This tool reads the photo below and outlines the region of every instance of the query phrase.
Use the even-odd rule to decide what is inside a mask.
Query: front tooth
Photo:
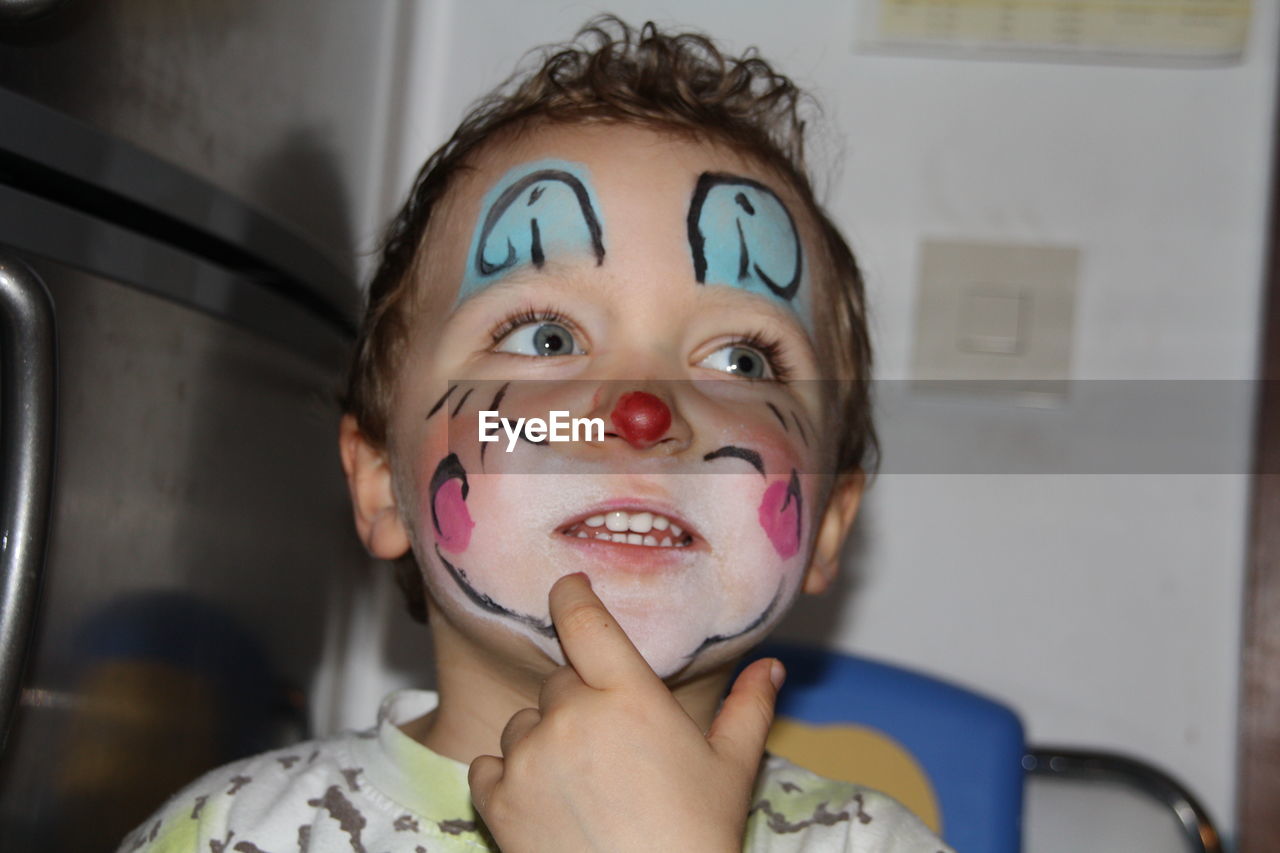
[[[642,534],[649,532],[653,528],[654,517],[652,513],[648,512],[641,512],[630,515],[629,521],[629,529],[634,532]]]
[[[670,537],[664,537],[660,545],[662,547],[672,547],[672,542]]]
[[[657,541],[655,537],[651,535],[645,535],[643,538],[643,544],[647,546],[657,546]]]
[[[677,539],[677,540],[681,538],[683,534],[683,530],[676,524],[673,521],[670,526],[670,530],[673,537]]]
[[[596,515],[588,518],[585,521],[586,526],[594,528],[599,527],[605,524],[605,515]]]
[[[608,530],[615,532],[622,532],[628,530],[629,518],[629,514],[624,511],[616,511],[608,513],[605,517],[605,525]]]
[[[659,530],[667,530],[670,521],[664,516],[657,515],[653,517],[652,528]]]
[[[638,533],[629,533],[626,538],[627,544],[638,545],[642,544],[643,536]]]
[[[616,543],[626,543],[627,539],[627,534],[621,533],[614,533],[612,536],[612,541]]]
[[[587,538],[587,533],[584,531],[579,531],[577,534],[577,538]]]
[[[603,532],[597,532],[594,537],[598,540],[610,541],[611,539],[610,534]]]

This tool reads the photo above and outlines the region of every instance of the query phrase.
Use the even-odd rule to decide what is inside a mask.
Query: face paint
[[[475,525],[464,503],[469,490],[466,473],[455,454],[450,454],[441,461],[432,477],[430,488],[431,498],[431,513],[438,543],[449,551],[457,553],[465,551],[470,542],[471,532]]]
[[[693,358],[713,336],[729,338],[778,320],[773,304],[786,305],[807,329],[813,291],[796,228],[810,228],[808,217],[791,218],[791,195],[758,182],[765,174],[715,149],[630,128],[611,128],[597,141],[594,128],[536,130],[513,149],[492,151],[460,186],[456,210],[477,211],[473,220],[448,228],[447,258],[425,276],[460,302],[484,291],[484,296],[459,312],[434,312],[405,367],[407,404],[400,423],[399,492],[414,499],[405,510],[434,611],[466,637],[532,667],[564,660],[547,614],[547,590],[563,574],[581,570],[658,675],[684,677],[727,664],[777,622],[801,588],[814,518],[800,491],[812,489],[808,473],[786,479],[786,471],[815,471],[814,451],[805,447],[812,399],[771,382],[723,381],[664,383],[658,406],[620,407],[610,382],[654,383],[667,367],[673,380],[705,378],[707,366]],[[582,417],[617,415],[612,435],[592,445],[535,443],[522,433],[513,452],[489,453],[476,434],[481,409],[515,421],[560,410]],[[581,373],[567,360],[517,361],[525,352],[489,345],[484,328],[552,308],[583,334]],[[806,355],[788,365],[802,379],[816,370]],[[645,359],[592,360],[628,347]],[[788,345],[807,347],[793,328]],[[628,377],[632,363],[650,372]],[[684,339],[700,349],[677,352]],[[432,340],[463,341],[455,348]]]
[[[543,637],[552,638],[556,636],[555,627],[548,621],[517,612],[500,604],[490,596],[479,592],[472,584],[465,571],[456,566],[443,556],[438,546],[435,551],[437,557],[457,586],[472,603],[484,611],[528,627]]]
[[[695,278],[698,282],[734,286],[774,298],[796,312],[812,333],[805,299],[799,299],[804,268],[801,240],[793,218],[784,203],[770,188],[755,180],[731,174],[706,172],[699,176],[687,215],[688,240],[694,266]]]
[[[456,418],[459,412],[465,404],[472,393],[474,389],[468,389],[454,407],[450,416],[452,418]]]
[[[458,387],[452,384],[447,390],[428,411],[426,418],[429,419],[437,413]]]
[[[529,265],[541,270],[548,257],[589,256],[600,266],[605,256],[600,209],[585,168],[580,165],[557,160],[542,160],[517,167],[503,176],[485,198],[468,255],[467,270],[458,296],[458,303],[515,270]]]
[[[785,559],[792,557],[799,551],[802,540],[802,518],[801,493],[797,474],[793,469],[789,482],[778,481],[769,486],[759,507],[758,516],[760,523],[779,556]]]
[[[806,447],[809,445],[807,433],[802,422],[796,412],[792,411],[791,413],[793,421],[795,424],[802,440]]]
[[[475,588],[465,571],[443,556],[441,548],[456,553],[466,552],[475,525],[466,506],[466,499],[470,490],[466,472],[456,454],[451,453],[438,464],[431,480],[431,518],[436,531],[435,555],[465,597],[482,610],[526,625],[545,637],[553,637],[555,633],[550,623],[509,609]]]
[[[703,460],[709,462],[719,458],[736,458],[744,460],[753,466],[764,477],[765,473],[761,455],[757,452],[746,448],[734,446],[726,446],[705,455]]]
[[[766,402],[766,406],[770,409],[772,413],[781,425],[785,432],[789,432],[789,428],[784,417],[776,405],[770,402]]]
[[[425,497],[419,530],[435,533],[422,542],[430,590],[454,612],[466,611],[527,639],[557,662],[563,659],[546,611],[546,591],[557,578],[570,571],[588,571],[598,592],[655,670],[666,677],[693,665],[730,658],[772,626],[798,591],[804,567],[801,485],[765,475],[804,464],[795,454],[800,442],[793,426],[789,434],[763,402],[744,411],[739,393],[717,398],[724,383],[673,383],[659,392],[601,393],[599,382],[507,382],[486,384],[459,382],[428,424],[449,446],[443,461],[436,448],[419,493]],[[627,456],[638,468],[626,472],[608,446],[626,447],[624,436],[607,439],[589,452],[573,454],[573,446],[519,441],[513,453],[489,454],[484,470],[476,462],[488,445],[477,441],[468,421],[489,406],[511,420],[557,406],[580,416],[613,409],[629,394],[643,394],[659,402],[670,420],[693,418],[703,436],[736,439],[679,457],[661,453]],[[607,527],[603,519],[614,512],[628,519],[621,529]]]
[[[784,586],[780,583],[778,588],[770,602],[756,619],[740,630],[731,634],[717,635],[706,638],[701,644],[687,656],[690,660],[712,647],[729,642],[750,634],[769,622],[783,599]]]

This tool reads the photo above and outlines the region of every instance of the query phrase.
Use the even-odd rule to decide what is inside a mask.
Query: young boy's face
[[[691,675],[734,659],[773,626],[801,588],[823,588],[857,496],[828,511],[823,470],[833,442],[822,419],[821,362],[815,339],[814,227],[792,190],[769,171],[726,149],[631,126],[547,127],[487,151],[434,212],[416,274],[420,289],[392,408],[388,451],[397,505],[372,547],[379,557],[396,557],[411,541],[437,614],[480,648],[535,667],[564,663],[548,617],[547,590],[562,575],[581,570],[657,673],[663,677]],[[559,411],[604,421],[604,441],[536,442],[478,441],[479,413],[484,409],[514,421]],[[824,551],[811,569],[812,548],[821,526]]]

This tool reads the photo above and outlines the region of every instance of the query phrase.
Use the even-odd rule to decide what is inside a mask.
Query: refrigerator
[[[4,479],[0,531],[0,851],[108,851],[178,788],[219,763],[313,735],[340,685],[346,602],[368,581],[368,563],[353,534],[337,452],[337,396],[359,302],[355,259],[379,177],[396,3],[376,0],[0,0],[0,470]]]

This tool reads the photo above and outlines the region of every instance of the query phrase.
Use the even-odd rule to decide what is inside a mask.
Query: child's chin
[[[624,615],[619,615],[619,622],[628,633],[637,649],[658,676],[665,679],[684,674],[693,670],[703,670],[726,660],[743,649],[749,640],[707,643],[709,637],[719,637],[725,635],[714,627],[663,620],[646,619],[629,624]]]

